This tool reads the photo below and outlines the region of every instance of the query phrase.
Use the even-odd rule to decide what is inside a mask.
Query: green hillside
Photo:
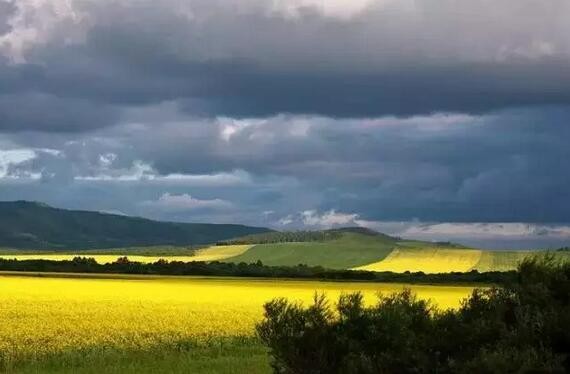
[[[34,249],[73,250],[84,249],[164,245],[181,246],[198,245],[217,242],[241,236],[272,231],[265,228],[242,226],[244,225],[159,222],[147,219],[87,211],[77,211],[54,208],[40,203],[21,201],[0,202],[0,247],[26,249]]]
[[[384,235],[373,235],[347,231],[342,231],[337,238],[325,241],[296,242],[263,244],[256,245],[241,255],[227,259],[226,261],[237,262],[255,262],[259,260],[269,266],[303,264],[334,269],[345,269],[381,260],[387,256],[395,245],[395,239]]]
[[[254,234],[219,242],[222,245],[232,245],[241,244],[245,245],[256,244],[282,243],[299,242],[321,242],[339,239],[346,233],[358,234],[368,236],[373,236],[377,239],[382,239],[393,242],[400,239],[393,237],[365,228],[359,227],[346,227],[333,229],[308,231],[304,230],[296,231],[286,231],[282,232],[276,231]]]
[[[471,248],[448,242],[428,242],[395,238],[366,229],[356,228],[346,228],[333,230],[265,233],[253,235],[228,241],[230,243],[254,244],[254,246],[241,255],[229,258],[224,261],[253,263],[259,261],[271,266],[288,266],[302,264],[337,269],[350,269],[374,271],[441,273],[452,272],[466,272],[474,270],[481,272],[514,270],[524,258],[551,253],[559,260],[570,260],[570,251],[547,252],[543,251],[494,251]]]

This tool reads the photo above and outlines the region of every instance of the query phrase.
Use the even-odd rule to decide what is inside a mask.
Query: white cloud
[[[276,222],[276,227],[285,226],[290,229],[310,228],[326,228],[357,226],[368,228],[386,234],[403,238],[430,241],[450,241],[480,247],[501,249],[534,248],[555,248],[570,245],[570,225],[564,224],[542,224],[510,222],[506,223],[484,223],[480,222],[460,223],[441,222],[437,223],[414,221],[374,221],[362,219],[359,214],[342,212],[332,210],[321,213],[315,210],[306,210],[296,214],[287,215]]]
[[[68,27],[72,25],[78,26],[81,21],[85,20],[86,14],[79,11],[79,7],[70,0],[22,0],[14,2],[16,6],[16,11],[8,21],[11,31],[0,36],[0,54],[6,55],[14,62],[21,62],[25,61],[25,53],[32,46],[48,42],[50,38],[58,35],[58,31],[62,26],[66,26],[65,40],[68,44],[74,39],[78,40],[84,37],[82,33],[77,34],[73,33],[74,27]]]
[[[358,214],[350,214],[337,212],[333,210],[328,211],[321,214],[314,210],[307,210],[302,212],[301,213],[301,218],[304,225],[309,226],[313,226],[327,228],[338,226],[349,225],[354,225],[355,221],[358,217]]]
[[[99,161],[102,166],[108,169],[117,158],[117,155],[114,153],[107,153],[99,156]]]
[[[293,215],[287,215],[287,216],[280,219],[279,218],[278,224],[281,226],[285,226],[289,225],[294,222],[294,218]]]
[[[33,159],[37,157],[37,153],[31,149],[14,149],[10,150],[0,150],[0,179],[7,179],[32,178],[36,179],[40,176],[27,171],[21,170],[14,170],[15,167]]]
[[[435,223],[433,224],[420,224],[412,225],[401,232],[402,236],[415,237],[447,237],[451,239],[468,237],[489,238],[502,238],[506,237],[517,238],[544,236],[570,237],[570,226],[558,225],[551,225],[524,223]]]
[[[409,239],[432,241],[450,241],[476,247],[495,249],[522,249],[545,248],[556,248],[570,245],[570,225],[564,224],[542,224],[513,222],[503,223],[486,223],[480,222],[458,223],[443,222],[437,223],[429,223],[414,221],[376,221],[356,220],[357,225],[388,234]]]
[[[245,171],[237,169],[229,173],[225,172],[209,174],[194,174],[174,173],[162,175],[157,172],[151,165],[140,160],[134,161],[131,167],[126,169],[111,169],[110,167],[116,158],[116,155],[111,154],[103,155],[99,158],[101,169],[92,175],[81,175],[73,177],[76,181],[97,182],[141,182],[174,185],[197,186],[213,186],[217,187],[242,185],[251,183],[251,175]]]
[[[175,213],[176,212],[183,212],[197,210],[225,210],[230,209],[234,206],[232,203],[226,200],[218,199],[205,199],[203,200],[195,198],[188,194],[180,194],[180,195],[165,193],[156,200],[152,201],[145,201],[140,204],[142,207],[150,209],[156,209],[165,212]]]
[[[219,118],[218,121],[220,129],[220,138],[227,142],[229,142],[233,136],[238,134],[246,129],[250,127],[255,127],[259,126],[262,122],[261,120],[242,120],[227,118]]]
[[[306,138],[314,125],[323,119],[319,117],[309,116],[276,115],[265,119],[248,118],[244,119],[236,119],[224,117],[217,118],[217,124],[220,138],[225,142],[230,143],[235,140],[248,143],[273,145],[275,142],[279,142],[284,138]]]
[[[289,17],[299,17],[303,9],[310,7],[318,10],[322,13],[330,17],[334,17],[342,19],[348,19],[362,12],[374,0],[274,0],[272,4],[274,11],[281,13]],[[383,3],[388,3],[395,0],[384,0]]]
[[[149,180],[156,178],[156,173],[151,165],[139,160],[136,160],[129,169],[107,169],[108,163],[104,162],[100,162],[104,170],[95,175],[87,176],[77,176],[73,179],[81,181],[106,181],[127,182]]]

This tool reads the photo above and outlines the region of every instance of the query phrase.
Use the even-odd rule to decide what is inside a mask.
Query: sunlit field
[[[262,316],[262,303],[276,297],[284,297],[306,303],[311,301],[315,291],[324,292],[334,301],[343,292],[362,291],[368,303],[373,303],[378,292],[389,293],[400,290],[405,286],[398,284],[348,283],[301,281],[172,277],[95,276],[55,277],[44,275],[40,277],[0,275],[0,349],[3,367],[16,367],[27,362],[39,362],[55,357],[73,357],[74,352],[82,356],[99,356],[106,352],[158,350],[162,352],[176,352],[183,347],[203,344],[221,339],[244,338],[253,337],[254,325]],[[441,308],[457,307],[462,299],[472,291],[471,287],[413,285],[412,289],[422,298],[431,299]]]
[[[481,272],[490,271],[506,271],[515,269],[517,264],[525,259],[536,255],[536,252],[522,251],[483,251],[481,258],[474,268],[475,269]],[[549,253],[557,260],[562,261],[570,261],[570,251],[557,251]]]
[[[426,273],[465,272],[470,270],[478,264],[482,254],[481,250],[464,249],[424,248],[419,249],[394,249],[386,258],[381,261],[362,266],[355,268],[358,270],[381,271],[403,272],[407,271],[416,272],[421,271]]]
[[[403,272],[407,271],[414,272],[435,273],[464,272],[475,270],[480,272],[497,271],[510,271],[515,270],[520,262],[527,258],[549,254],[559,261],[570,260],[570,252],[562,251],[555,252],[535,251],[490,251],[471,249],[451,248],[451,249],[435,247],[421,247],[417,248],[396,248],[383,260],[355,268],[357,270],[380,271]]]
[[[0,258],[24,260],[36,260],[40,259],[57,261],[66,260],[70,260],[78,256],[94,258],[100,264],[115,262],[119,257],[127,256],[129,260],[144,263],[152,263],[162,259],[170,261],[180,261],[184,262],[199,261],[216,261],[240,255],[247,251],[252,246],[248,245],[229,245],[227,246],[213,246],[201,249],[196,251],[195,255],[191,256],[169,255],[148,255],[108,254],[78,253],[70,253],[56,254],[52,253],[46,254],[33,254],[17,253],[0,255]]]

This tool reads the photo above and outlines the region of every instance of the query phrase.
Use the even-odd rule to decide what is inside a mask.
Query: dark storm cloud
[[[539,63],[505,64],[490,64],[430,67],[424,66],[395,69],[380,73],[327,73],[271,72],[260,70],[245,71],[235,68],[218,72],[221,83],[215,80],[206,84],[215,88],[200,94],[207,104],[202,110],[207,114],[219,114],[239,117],[271,115],[277,113],[305,113],[341,117],[373,117],[391,115],[408,116],[438,112],[454,112],[478,114],[507,107],[570,103],[570,64],[566,61],[544,61]],[[195,104],[191,103],[186,108],[188,112],[196,111]]]
[[[361,219],[374,221],[417,220],[428,222],[567,222],[570,215],[570,178],[565,160],[570,159],[566,139],[570,138],[570,129],[566,124],[570,114],[568,108],[546,107],[538,109],[508,111],[482,117],[461,115],[359,120],[336,120],[320,117],[281,116],[264,119],[237,120],[233,119],[201,120],[179,118],[164,108],[155,110],[173,122],[125,125],[97,131],[87,137],[80,135],[60,135],[48,143],[62,153],[56,156],[50,153],[11,168],[24,168],[24,175],[42,173],[44,183],[70,185],[77,191],[87,188],[105,191],[110,207],[115,199],[110,191],[128,188],[138,192],[116,204],[136,207],[138,200],[151,201],[165,193],[188,194],[197,199],[222,199],[253,213],[247,220],[259,223],[261,211],[275,211],[275,220],[308,209],[359,214]],[[13,143],[41,148],[46,146],[40,134],[11,136]],[[131,118],[161,116],[147,109]]]
[[[270,116],[280,113],[313,114],[335,117],[409,116],[439,112],[483,113],[504,108],[570,103],[570,53],[569,4],[561,0],[546,3],[534,0],[501,2],[489,8],[486,1],[473,1],[458,8],[454,2],[435,3],[428,0],[413,3],[388,1],[319,3],[311,1],[194,1],[188,3],[170,0],[162,2],[103,1],[99,2],[52,2],[37,8],[24,4],[11,16],[26,22],[17,22],[4,41],[4,62],[0,63],[1,94],[11,95],[11,103],[21,95],[17,106],[25,106],[30,93],[52,97],[75,108],[68,113],[56,104],[57,119],[46,123],[25,119],[26,126],[20,124],[20,114],[4,107],[6,119],[16,117],[13,125],[2,123],[3,129],[34,128],[43,131],[79,130],[108,125],[117,119],[105,113],[106,108],[147,105],[176,100],[188,114],[203,116],[225,115],[235,117]],[[102,117],[89,121],[94,106],[102,106]],[[53,119],[49,109],[41,106],[36,110]],[[29,38],[24,30],[39,33],[33,38]],[[47,12],[50,6],[58,11]]]
[[[118,116],[117,110],[103,105],[98,105],[92,102],[80,99],[67,98],[63,99],[59,97],[37,93],[27,93],[23,94],[0,95],[0,130],[7,131],[23,131],[27,130],[50,131],[80,131],[107,126],[114,123]]]

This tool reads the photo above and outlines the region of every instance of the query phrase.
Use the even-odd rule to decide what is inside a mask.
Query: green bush
[[[388,296],[380,296],[377,305],[364,306],[362,295],[358,293],[341,296],[335,308],[331,306],[324,295],[315,295],[314,304],[306,308],[283,299],[273,300],[265,305],[265,318],[257,327],[258,336],[270,348],[273,360],[272,366],[275,373],[428,373],[497,373],[570,372],[570,263],[556,263],[552,257],[528,259],[519,266],[517,280],[500,288],[476,289],[458,310],[438,311],[427,302],[418,299],[408,290]]]

